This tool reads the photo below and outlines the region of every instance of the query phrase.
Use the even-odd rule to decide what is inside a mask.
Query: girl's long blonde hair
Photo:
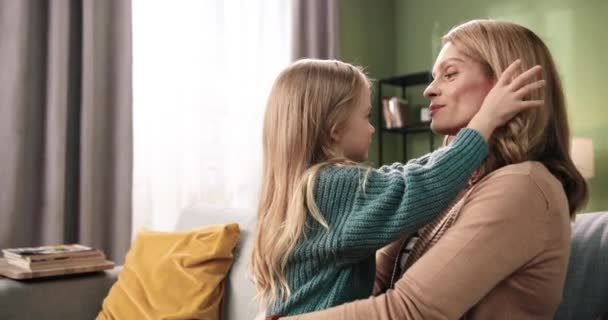
[[[298,240],[305,235],[305,224],[308,215],[325,227],[329,228],[314,200],[314,183],[319,170],[328,164],[350,162],[333,149],[330,133],[344,126],[356,103],[361,90],[371,84],[360,68],[335,60],[320,60],[306,59],[295,62],[280,74],[274,84],[268,99],[264,121],[263,138],[263,176],[257,211],[257,223],[254,237],[255,241],[250,262],[251,273],[256,287],[258,301],[264,306],[286,299],[291,293],[285,275],[287,261]]]
[[[529,160],[542,162],[562,183],[568,200],[571,217],[584,206],[588,198],[588,187],[583,177],[575,167],[569,154],[570,144],[570,133],[566,109],[566,104],[560,79],[549,50],[540,38],[530,30],[520,25],[511,22],[492,20],[473,20],[453,28],[442,39],[443,44],[450,42],[461,52],[483,65],[489,76],[497,79],[508,66],[517,59],[521,59],[524,70],[539,64],[543,67],[542,76],[546,83],[545,88],[528,97],[533,100],[541,99],[545,102],[543,107],[530,110],[522,113],[494,133],[490,142],[490,154],[481,169],[480,178],[500,167]]]

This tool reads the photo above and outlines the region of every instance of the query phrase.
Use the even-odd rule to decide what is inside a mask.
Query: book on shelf
[[[7,263],[29,271],[41,271],[66,268],[90,266],[100,265],[105,263],[106,256],[102,251],[89,247],[78,244],[60,245],[21,248],[2,249],[2,252]]]

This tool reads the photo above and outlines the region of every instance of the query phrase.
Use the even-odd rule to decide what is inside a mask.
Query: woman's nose
[[[439,91],[437,87],[436,86],[435,81],[433,81],[427,86],[423,93],[424,96],[429,99],[433,97],[435,97],[439,95]]]

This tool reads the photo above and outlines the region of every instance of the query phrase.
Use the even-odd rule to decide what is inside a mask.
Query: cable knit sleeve
[[[423,164],[413,162],[403,165],[366,172],[359,169],[341,172],[352,176],[348,179],[359,181],[351,211],[344,215],[340,225],[341,254],[346,262],[365,257],[385,245],[397,239],[404,233],[413,232],[428,223],[442,212],[453,200],[465,186],[470,177],[486,157],[488,150],[487,145],[479,133],[471,129],[462,129],[451,144],[430,154]]]

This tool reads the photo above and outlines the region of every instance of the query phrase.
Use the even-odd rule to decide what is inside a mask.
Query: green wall
[[[364,67],[367,74],[374,80],[393,75],[396,69],[396,44],[394,0],[378,0],[374,1],[364,0],[341,0],[340,5],[340,59]],[[376,125],[376,132],[369,153],[369,163],[377,166],[378,152],[377,139],[378,129]],[[397,144],[396,137],[388,137],[387,145]],[[372,113],[372,123],[377,123],[377,112]],[[376,99],[375,94],[372,99]]]
[[[537,33],[547,44],[552,52],[562,78],[568,102],[570,122],[573,135],[593,138],[595,153],[595,177],[590,180],[591,200],[585,211],[608,210],[608,142],[602,129],[608,129],[608,107],[604,106],[604,101],[608,101],[608,90],[604,89],[608,82],[608,64],[604,57],[608,49],[608,37],[604,33],[608,25],[608,3],[600,0],[579,1],[567,0],[539,0],[534,2],[521,0],[493,1],[470,0],[450,1],[428,0],[424,1],[402,0],[365,1],[361,0],[341,0],[341,59],[367,67],[368,73],[375,78],[430,69],[440,48],[439,38],[453,26],[474,18],[491,18],[511,20],[528,27]],[[385,162],[399,160],[402,144],[400,138],[385,136]],[[408,154],[413,157],[426,152],[427,137],[415,137],[408,140]],[[418,90],[407,97],[415,103],[425,103]],[[370,152],[370,163],[377,164],[377,147],[375,141]]]

